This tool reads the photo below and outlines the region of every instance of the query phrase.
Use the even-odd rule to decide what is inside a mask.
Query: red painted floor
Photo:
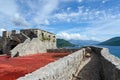
[[[25,75],[26,74],[34,71],[39,68],[44,66],[49,63],[54,61],[60,58],[68,55],[68,53],[45,53],[43,54],[37,54],[28,56],[20,57],[13,58],[9,58],[6,56],[0,56],[0,80],[15,80],[20,77]]]

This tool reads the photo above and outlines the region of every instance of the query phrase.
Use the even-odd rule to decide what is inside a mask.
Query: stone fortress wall
[[[84,49],[80,49],[82,50],[77,51],[72,54],[69,55],[54,62],[49,64],[44,67],[37,70],[29,74],[25,75],[25,77],[22,77],[17,80],[72,80],[72,76],[75,74],[78,69],[79,65],[80,65],[83,58],[83,53]]]
[[[84,68],[84,66],[85,66],[91,61],[91,57],[90,57],[86,59],[84,59],[85,50],[87,49],[83,48],[69,55],[54,62],[49,64],[44,67],[37,70],[31,73],[27,74],[24,76],[17,79],[18,80],[74,80],[74,75],[75,77],[78,73],[78,71],[82,71],[80,70]],[[101,80],[120,80],[120,59],[116,57],[109,53],[108,49],[106,48],[90,47],[92,52],[93,52],[98,55],[99,59],[100,59],[100,63],[99,63],[101,67],[99,71],[102,71],[98,74],[100,74]],[[87,80],[91,79],[89,77],[91,76],[85,76],[89,78]],[[93,73],[88,73],[91,74]],[[94,79],[97,80],[99,79]],[[97,65],[96,67],[98,67]]]
[[[11,55],[13,57],[18,55],[19,54],[21,56],[28,54],[43,53],[44,53],[48,50],[46,49],[54,49],[58,48],[56,46],[56,38],[55,34],[53,34],[49,32],[43,30],[37,29],[21,29],[19,33],[15,30],[9,31],[11,32],[7,31],[4,31],[3,34],[2,38],[3,48],[3,53],[5,53],[6,55],[6,53]]]

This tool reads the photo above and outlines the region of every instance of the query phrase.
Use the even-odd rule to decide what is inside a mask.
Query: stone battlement
[[[26,75],[17,79],[18,80],[120,80],[120,59],[116,57],[109,53],[108,49],[107,48],[103,48],[90,46],[89,48],[83,48],[69,55],[54,62],[47,65],[46,66]],[[86,50],[88,51],[87,54],[89,51],[91,56],[87,57],[85,56],[86,54]],[[91,52],[90,50],[91,48]]]
[[[22,54],[21,57],[24,54],[38,53],[42,53],[47,51],[47,49],[56,49],[56,38],[55,34],[53,34],[49,32],[39,29],[23,29],[21,30],[20,31],[20,32],[15,31],[17,30],[7,31],[3,31],[2,42],[3,43],[2,46],[3,53],[5,53],[6,55],[6,53],[11,55],[12,54],[16,54],[20,53]],[[33,47],[34,44],[34,47],[37,47],[35,48],[33,48]],[[20,49],[23,48],[24,48],[24,50]]]

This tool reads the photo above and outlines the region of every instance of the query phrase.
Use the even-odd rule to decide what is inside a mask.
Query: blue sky
[[[56,34],[58,38],[63,38],[68,40],[72,39],[79,40],[92,40],[103,41],[108,39],[112,37],[119,36],[120,34],[120,0],[0,0],[0,34],[5,30],[12,30],[14,29],[19,30],[25,28],[38,28],[43,29]]]

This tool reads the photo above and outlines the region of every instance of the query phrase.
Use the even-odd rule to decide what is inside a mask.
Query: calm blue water
[[[102,46],[100,47],[105,47],[109,49],[110,53],[120,58],[120,46]]]

